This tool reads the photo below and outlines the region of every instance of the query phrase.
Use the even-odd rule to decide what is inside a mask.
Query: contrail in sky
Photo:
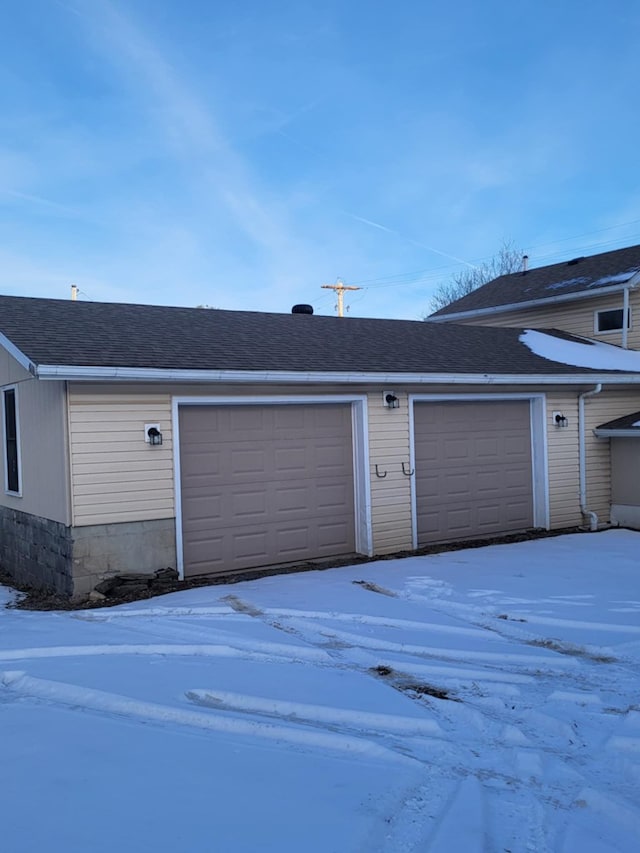
[[[344,210],[340,210],[344,215],[368,225],[398,237],[426,250],[437,254],[441,256],[455,261],[464,264],[469,267],[475,269],[475,265],[462,259],[420,242],[388,227]]]

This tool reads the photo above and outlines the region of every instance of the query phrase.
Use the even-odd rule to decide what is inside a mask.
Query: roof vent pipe
[[[292,307],[291,312],[293,314],[304,314],[313,315],[314,311],[313,307],[308,304],[297,304]]]
[[[522,271],[523,275],[527,273],[528,269],[528,266],[529,256],[525,254],[522,258]]]

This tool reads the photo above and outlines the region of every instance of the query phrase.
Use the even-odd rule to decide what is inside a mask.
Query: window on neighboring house
[[[7,492],[20,494],[20,468],[16,392],[14,388],[4,389],[3,398],[5,445],[5,488]]]
[[[623,329],[623,315],[624,311],[621,307],[620,309],[603,310],[595,312],[595,333],[619,331]],[[631,315],[630,310],[627,313],[627,329],[631,328]]]

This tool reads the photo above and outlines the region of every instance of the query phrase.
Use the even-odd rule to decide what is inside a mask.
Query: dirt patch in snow
[[[528,645],[548,649],[569,656],[583,658],[598,663],[613,663],[618,662],[616,658],[610,655],[595,653],[588,650],[581,646],[565,643],[552,639],[535,639],[524,642]]]
[[[408,694],[413,698],[430,697],[450,701],[461,702],[460,698],[454,695],[450,691],[430,684],[425,682],[418,682],[400,673],[385,665],[379,665],[369,671],[376,676],[382,678],[398,691]]]
[[[398,597],[397,593],[380,586],[377,584],[369,581],[361,580],[353,580],[352,583],[360,586],[370,591],[374,592],[391,597],[397,598]]]

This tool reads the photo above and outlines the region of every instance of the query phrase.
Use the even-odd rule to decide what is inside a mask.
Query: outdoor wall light
[[[145,442],[154,446],[161,445],[163,441],[163,437],[158,424],[145,424]]]
[[[558,411],[553,411],[553,422],[557,428],[564,428],[568,427],[568,419],[562,412]]]
[[[384,406],[391,409],[395,409],[399,408],[400,403],[398,397],[392,392],[383,392],[383,402]]]

